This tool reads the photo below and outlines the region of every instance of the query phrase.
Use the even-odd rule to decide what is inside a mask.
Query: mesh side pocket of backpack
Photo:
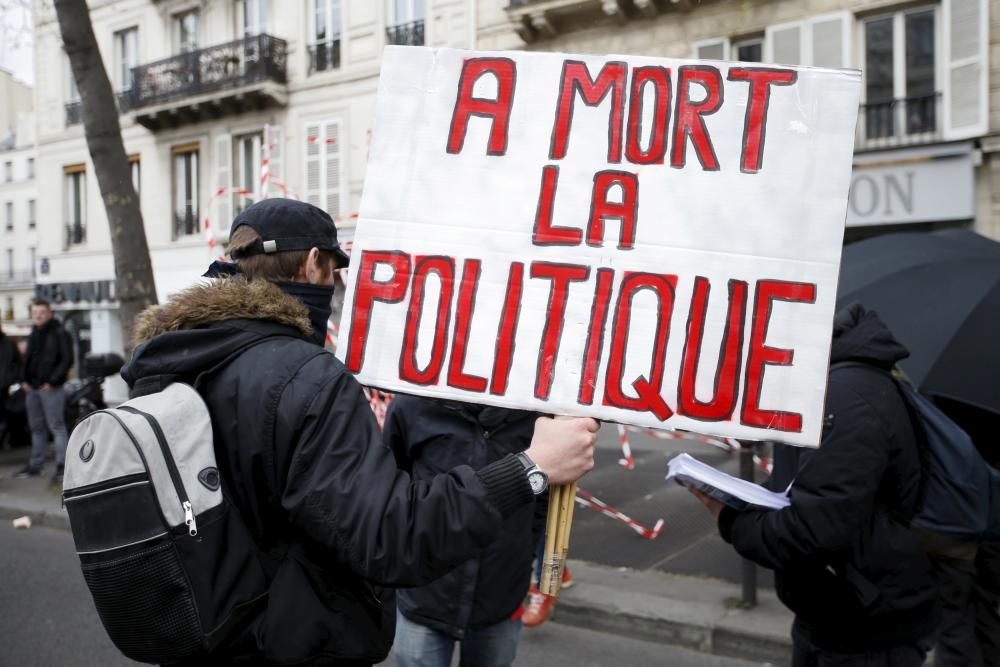
[[[189,585],[181,566],[177,552],[169,536],[115,557],[104,553],[102,558],[84,561],[81,557],[83,573],[104,626],[115,645],[128,657],[141,662],[169,663],[193,656],[201,651],[202,628]]]

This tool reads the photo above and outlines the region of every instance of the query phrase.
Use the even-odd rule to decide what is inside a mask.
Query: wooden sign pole
[[[568,552],[577,485],[573,483],[568,485],[557,485],[550,488],[550,492],[546,528],[545,550],[543,558],[542,573],[539,589],[544,594],[558,598]]]

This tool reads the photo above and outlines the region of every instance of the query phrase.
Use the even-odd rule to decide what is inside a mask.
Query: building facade
[[[293,196],[329,210],[350,239],[361,193],[382,50],[386,43],[467,47],[475,28],[468,0],[90,0],[92,23],[117,97],[125,147],[131,161],[160,300],[194,282],[224,245],[233,215],[262,196]],[[83,131],[79,100],[50,3],[37,3],[35,11],[39,191],[53,193],[39,201],[39,294],[49,297],[78,340],[78,358],[89,351],[122,351],[109,230]]]
[[[484,50],[516,48],[590,54],[610,53],[862,69],[863,89],[856,133],[854,171],[849,199],[846,240],[850,241],[882,232],[967,225],[985,235],[1000,239],[1000,1],[996,0],[667,0],[489,0],[480,4],[478,46]]]
[[[0,130],[11,128],[0,140],[0,318],[5,333],[21,337],[30,332],[30,301],[33,296],[37,262],[37,219],[36,157],[34,141],[34,118],[30,111],[31,89],[13,78],[9,73],[0,70],[0,90],[15,91],[12,95],[22,99],[16,103],[7,100],[0,112]]]

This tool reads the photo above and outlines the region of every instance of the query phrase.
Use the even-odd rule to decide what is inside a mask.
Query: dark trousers
[[[1000,667],[1000,560],[1000,544],[980,545],[975,560],[934,558],[934,572],[942,608],[942,617],[938,632],[935,662],[935,667]]]
[[[792,628],[793,648],[792,667],[922,667],[932,642],[928,640],[921,640],[912,644],[892,647],[886,649],[849,654],[828,652],[815,646]]]

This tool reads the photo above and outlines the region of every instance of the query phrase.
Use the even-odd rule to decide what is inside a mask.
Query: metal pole
[[[757,571],[756,566],[751,560],[743,559],[742,566],[742,594],[741,603],[744,608],[751,608],[757,606]],[[740,478],[754,483],[754,457],[755,445],[751,443],[742,443],[739,456],[740,462]]]

